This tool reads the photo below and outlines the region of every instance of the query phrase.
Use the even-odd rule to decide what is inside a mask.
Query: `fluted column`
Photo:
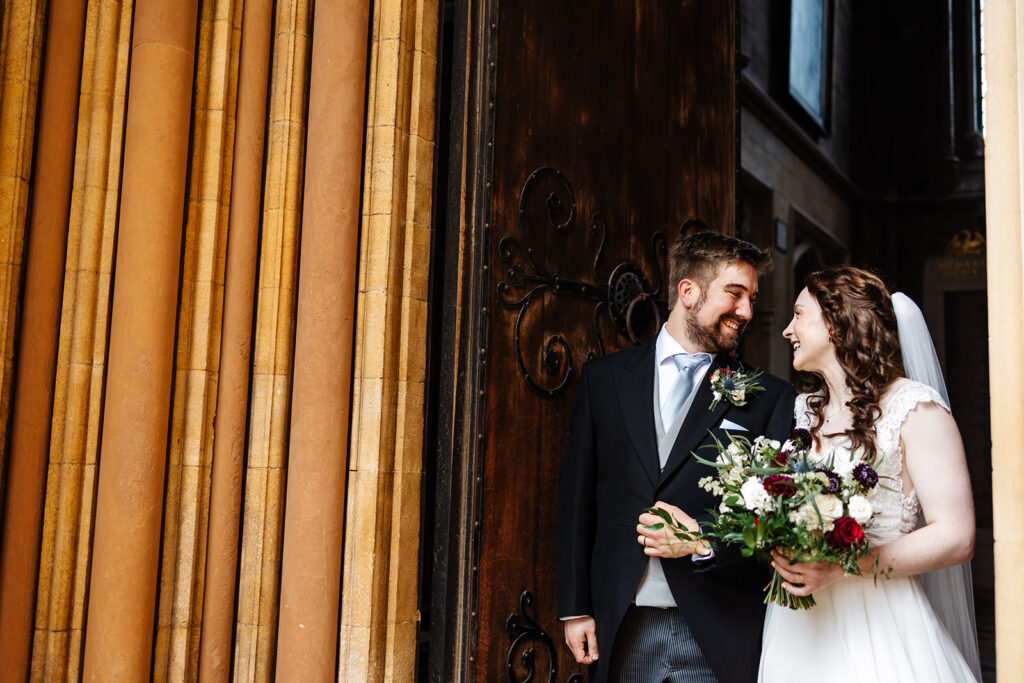
[[[249,388],[249,371],[254,293],[258,251],[267,91],[273,0],[247,0],[244,5],[240,53],[234,154],[226,266],[219,381],[217,388],[208,537],[199,660],[200,681],[227,681],[230,677],[244,456]]]
[[[233,678],[240,681],[264,681],[273,679],[278,614],[280,566],[292,368],[299,231],[306,132],[306,93],[309,37],[313,0],[276,0],[265,155],[261,237],[254,331],[248,437],[237,599]]]
[[[303,360],[294,369],[284,537],[277,667],[277,681],[329,680],[335,675],[343,520],[359,224],[366,71],[366,48],[369,0],[347,0],[318,6],[314,21],[297,317],[295,355]]]
[[[243,0],[204,0],[200,6],[192,116],[188,202],[179,301],[174,389],[165,494],[156,644],[153,665],[153,683],[191,681],[197,678],[207,544],[209,504],[224,289],[225,255],[228,237],[239,47]]]
[[[11,438],[8,456],[0,565],[0,663],[2,672],[27,672],[32,638],[35,590],[39,561],[62,291],[74,156],[68,152],[74,147],[85,18],[85,0],[53,0],[50,6],[38,124],[39,139],[34,166],[29,244],[26,256],[24,297],[33,304],[24,308],[17,359],[18,373],[14,396]]]
[[[366,146],[353,381],[352,429],[346,497],[342,614],[339,641],[340,680],[411,680],[415,674],[415,651],[418,621],[417,592],[428,305],[434,140],[437,4],[426,0],[378,0],[374,6],[368,97]]]
[[[1024,637],[1024,529],[1020,523],[1024,518],[1024,458],[1020,452],[1024,437],[1024,404],[1019,397],[1024,381],[1024,309],[1024,230],[1021,207],[1024,202],[1024,110],[1020,107],[1024,91],[1024,0],[985,3],[984,17],[987,79],[988,83],[985,158],[988,303],[991,414],[996,615],[997,679],[1014,681],[1024,669],[1024,650],[1019,646]]]
[[[119,195],[132,10],[132,1],[92,0],[87,8],[71,206],[62,303],[42,545],[36,602],[36,619],[32,655],[32,681],[71,680],[81,678],[83,635],[95,496],[114,249]]]
[[[36,107],[46,5],[45,0],[5,0],[0,7],[0,127],[0,444],[6,444],[9,421],[15,338],[23,250],[36,119]],[[0,448],[0,474],[4,469],[7,448]],[[0,501],[4,494],[4,482],[0,476]],[[0,594],[0,604],[6,598]]]
[[[174,329],[178,289],[198,0],[169,4],[156,0],[139,0],[135,7],[110,344],[100,460],[95,531],[83,676],[90,680],[142,680],[150,676],[162,505],[173,361]]]

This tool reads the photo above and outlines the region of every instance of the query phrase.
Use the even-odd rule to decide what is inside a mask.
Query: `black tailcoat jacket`
[[[764,389],[739,407],[722,400],[713,411],[710,377],[719,366],[738,368],[738,360],[719,352],[695,392],[694,399],[663,470],[659,464],[654,408],[655,340],[584,364],[575,394],[568,441],[560,472],[558,516],[558,616],[594,616],[600,657],[591,671],[591,681],[606,682],[616,634],[649,562],[637,540],[638,516],[658,499],[676,505],[699,521],[709,519],[708,509],[717,507],[719,500],[699,487],[697,481],[715,471],[690,456],[693,451],[707,459],[713,459],[713,436],[728,444],[728,437],[720,426],[724,417],[748,431],[739,433],[751,439],[763,434],[778,440],[787,439],[792,425],[795,394],[792,384],[766,373],[759,378]],[[765,609],[762,590],[770,577],[766,566],[741,557],[737,548],[715,545],[715,558],[698,564],[689,556],[661,561],[677,606],[721,683],[756,681]]]

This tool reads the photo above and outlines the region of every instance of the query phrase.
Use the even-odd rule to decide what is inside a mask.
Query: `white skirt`
[[[874,580],[869,577],[846,577],[814,593],[817,606],[807,610],[793,610],[775,605],[768,606],[765,624],[759,678],[762,683],[843,682],[860,683],[879,681],[897,683],[967,683],[977,680],[933,611],[919,577]]]

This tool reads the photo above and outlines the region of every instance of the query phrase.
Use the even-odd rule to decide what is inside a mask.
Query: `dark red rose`
[[[830,542],[839,549],[846,550],[863,541],[864,535],[863,529],[859,523],[853,518],[848,516],[844,516],[837,519],[834,523],[833,529],[829,536]]]
[[[774,498],[780,496],[787,498],[792,497],[796,491],[796,486],[791,477],[783,475],[770,475],[764,479],[763,484],[764,489]]]
[[[785,449],[776,454],[773,458],[773,462],[777,467],[784,468],[793,452],[792,450]]]

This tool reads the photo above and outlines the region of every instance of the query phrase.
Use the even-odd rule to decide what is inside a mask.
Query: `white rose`
[[[841,500],[835,496],[830,494],[817,494],[814,498],[814,502],[821,516],[826,531],[831,530],[834,521],[842,515],[843,506]]]
[[[734,391],[734,400],[741,402],[745,399],[745,388],[740,388]]]
[[[848,506],[850,516],[854,518],[859,524],[863,525],[867,523],[873,514],[873,508],[871,503],[865,496],[859,495],[855,495],[850,498]]]
[[[742,484],[740,492],[743,498],[745,507],[749,510],[754,511],[771,511],[773,506],[773,501],[771,497],[764,488],[762,482],[755,477],[750,477]]]
[[[790,522],[800,525],[810,531],[814,531],[820,528],[818,515],[811,503],[806,503],[797,510],[790,512],[788,516]]]

